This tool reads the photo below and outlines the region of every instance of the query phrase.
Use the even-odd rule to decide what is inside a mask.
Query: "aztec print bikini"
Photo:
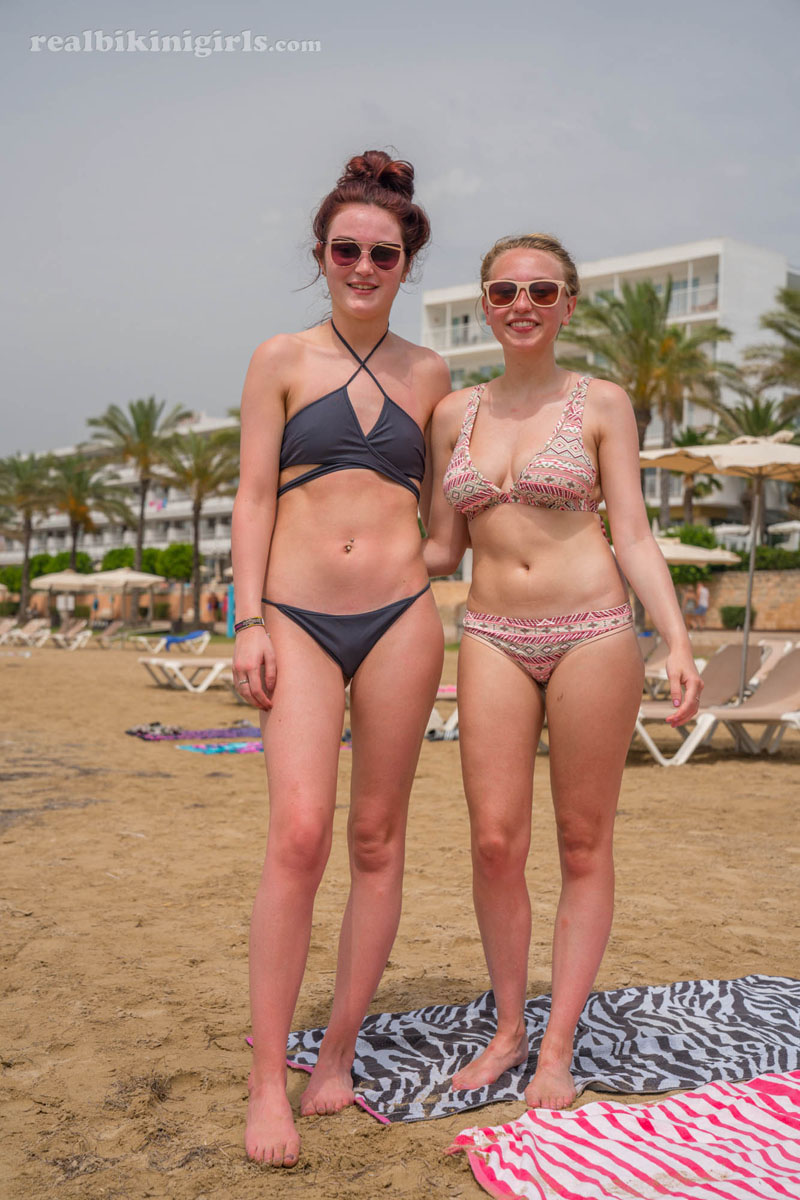
[[[425,443],[423,434],[415,420],[389,397],[367,364],[389,333],[388,329],[365,358],[360,358],[331,322],[333,331],[359,365],[344,385],[301,408],[286,422],[280,453],[279,470],[309,463],[318,464],[278,488],[278,496],[309,481],[340,470],[363,469],[375,471],[408,489],[419,499],[420,491],[416,481],[423,478],[425,466]],[[332,614],[308,610],[262,598],[262,603],[273,606],[297,624],[339,665],[346,680],[350,679],[375,645],[401,615],[431,587],[429,583],[417,593],[372,611],[350,614]],[[348,387],[363,369],[373,379],[385,400],[378,419],[368,433],[364,434],[349,396]]]
[[[470,395],[458,439],[444,477],[443,489],[448,502],[469,520],[500,504],[519,503],[561,511],[598,512],[598,500],[591,498],[598,474],[584,447],[582,430],[585,401],[590,376],[581,376],[572,391],[551,437],[527,464],[507,492],[478,472],[469,454],[472,431],[486,384],[478,385]],[[612,608],[544,618],[526,618],[466,611],[462,631],[508,656],[536,682],[544,687],[562,658],[573,648],[632,627],[632,614],[628,602]]]

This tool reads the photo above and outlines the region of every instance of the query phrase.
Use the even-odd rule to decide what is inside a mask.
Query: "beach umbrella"
[[[92,576],[92,586],[98,590],[109,591],[124,591],[128,589],[141,589],[154,587],[167,582],[163,576],[137,571],[131,568],[126,567],[97,573]]]
[[[730,565],[740,563],[739,555],[719,547],[712,548],[682,543],[674,538],[667,538],[657,537],[655,541],[669,565],[694,565],[698,566],[713,565]]]
[[[731,442],[640,451],[640,466],[653,467],[685,473],[723,474],[748,478],[752,481],[753,501],[750,535],[750,547],[739,694],[739,702],[743,699],[747,675],[746,666],[751,617],[755,555],[760,519],[764,481],[768,479],[788,481],[800,480],[800,446],[791,444],[792,431],[782,431],[769,437],[739,437]]]
[[[768,525],[767,530],[770,534],[789,535],[789,546],[783,548],[793,548],[797,549],[800,545],[800,521],[796,520],[788,520]]]
[[[66,569],[67,570],[41,575],[31,581],[31,589],[52,592],[84,592],[93,590],[95,576]]]

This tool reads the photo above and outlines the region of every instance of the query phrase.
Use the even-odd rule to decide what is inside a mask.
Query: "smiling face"
[[[516,350],[536,350],[552,346],[561,328],[568,324],[574,310],[577,298],[569,295],[563,288],[556,303],[550,307],[538,307],[531,302],[527,290],[522,288],[512,306],[500,308],[489,305],[484,294],[482,303],[487,322],[498,341],[505,347]],[[493,262],[488,276],[489,280],[511,280],[521,283],[528,283],[536,279],[565,280],[564,265],[552,254],[539,250],[516,248],[500,254]]]
[[[387,317],[400,285],[407,277],[409,266],[407,254],[403,251],[396,266],[388,270],[377,267],[367,252],[363,252],[357,262],[351,266],[339,266],[332,260],[330,242],[334,239],[347,239],[357,243],[366,250],[376,243],[404,244],[401,226],[394,216],[381,207],[368,204],[351,204],[341,208],[330,221],[325,246],[317,244],[316,253],[327,281],[333,307],[347,312],[353,316],[365,318]]]

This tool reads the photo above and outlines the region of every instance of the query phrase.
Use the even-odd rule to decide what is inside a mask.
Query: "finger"
[[[257,668],[248,673],[248,679],[249,687],[245,690],[249,693],[250,701],[255,707],[265,710],[271,709],[272,705],[271,699],[265,690],[262,681],[262,672],[260,668]]]
[[[699,699],[703,684],[699,677],[695,675],[686,680],[684,699],[677,709],[667,719],[669,724],[676,727],[695,717],[699,707]]]

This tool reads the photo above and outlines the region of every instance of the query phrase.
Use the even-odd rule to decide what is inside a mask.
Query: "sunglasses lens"
[[[533,304],[542,307],[546,307],[553,306],[557,302],[560,292],[560,288],[556,283],[549,281],[533,281],[528,288],[530,298]]]
[[[401,252],[400,248],[386,244],[376,244],[371,251],[371,258],[376,267],[385,270],[389,270],[393,268],[398,264]]]
[[[514,303],[518,292],[516,284],[508,281],[498,281],[490,284],[487,290],[487,297],[490,304],[494,307],[507,307]]]
[[[339,266],[351,266],[358,262],[361,254],[360,248],[356,242],[346,241],[330,241],[331,257],[334,263]]]

